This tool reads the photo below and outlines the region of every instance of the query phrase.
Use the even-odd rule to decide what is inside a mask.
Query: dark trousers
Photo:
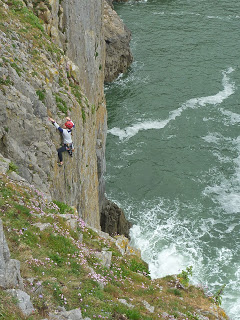
[[[72,143],[70,147],[66,145],[64,145],[60,148],[57,150],[58,154],[59,161],[61,162],[63,161],[62,152],[67,151],[68,151],[69,154],[72,158],[72,154],[73,150]]]
[[[63,146],[57,150],[58,154],[59,161],[62,162],[63,161],[62,152],[67,151],[67,146],[65,145]]]

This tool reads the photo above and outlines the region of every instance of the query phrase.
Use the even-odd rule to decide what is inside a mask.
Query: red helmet
[[[73,122],[69,120],[65,123],[65,125],[68,129],[72,129],[73,125]]]

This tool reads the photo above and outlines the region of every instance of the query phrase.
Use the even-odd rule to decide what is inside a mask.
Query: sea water
[[[148,262],[152,278],[156,278],[178,273],[193,265],[192,283],[204,286],[205,290],[214,293],[225,284],[222,306],[232,320],[240,319],[240,141],[239,131],[240,119],[240,2],[236,0],[156,0],[132,1],[115,5],[115,9],[132,33],[131,48],[135,59],[128,72],[106,87],[106,94],[108,114],[107,159],[106,187],[107,196],[124,209],[127,217],[133,224],[131,231],[132,243],[141,250],[143,259]]]

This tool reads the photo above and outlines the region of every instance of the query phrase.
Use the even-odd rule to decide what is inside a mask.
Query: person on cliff
[[[61,166],[63,165],[63,159],[62,152],[67,151],[68,151],[71,157],[74,150],[71,133],[72,133],[72,129],[75,126],[71,119],[68,117],[65,119],[67,120],[63,126],[64,127],[61,127],[57,124],[55,120],[49,117],[49,119],[56,128],[61,132],[63,139],[63,146],[58,149],[57,149],[59,161],[58,163],[60,167]]]

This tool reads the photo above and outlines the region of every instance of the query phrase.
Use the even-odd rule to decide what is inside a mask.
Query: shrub
[[[219,306],[221,305],[222,301],[222,295],[224,290],[226,286],[226,284],[223,284],[225,285],[221,285],[223,286],[214,294],[212,298],[215,303]]]
[[[54,203],[58,206],[60,213],[60,214],[64,214],[68,213],[73,214],[74,212],[73,208],[72,208],[66,204],[62,202],[55,200],[52,202]]]
[[[149,277],[150,272],[149,274],[148,266],[142,262],[139,262],[134,259],[132,259],[130,265],[130,270],[134,272],[139,272],[145,275],[148,275]]]
[[[17,173],[18,173],[18,166],[12,162],[9,163],[9,168],[8,173],[13,172],[13,171]]]
[[[190,278],[188,277],[191,276],[192,276],[192,269],[193,267],[191,266],[186,268],[186,271],[184,270],[183,269],[181,273],[177,275],[177,277],[182,285],[186,287],[188,287]]]

